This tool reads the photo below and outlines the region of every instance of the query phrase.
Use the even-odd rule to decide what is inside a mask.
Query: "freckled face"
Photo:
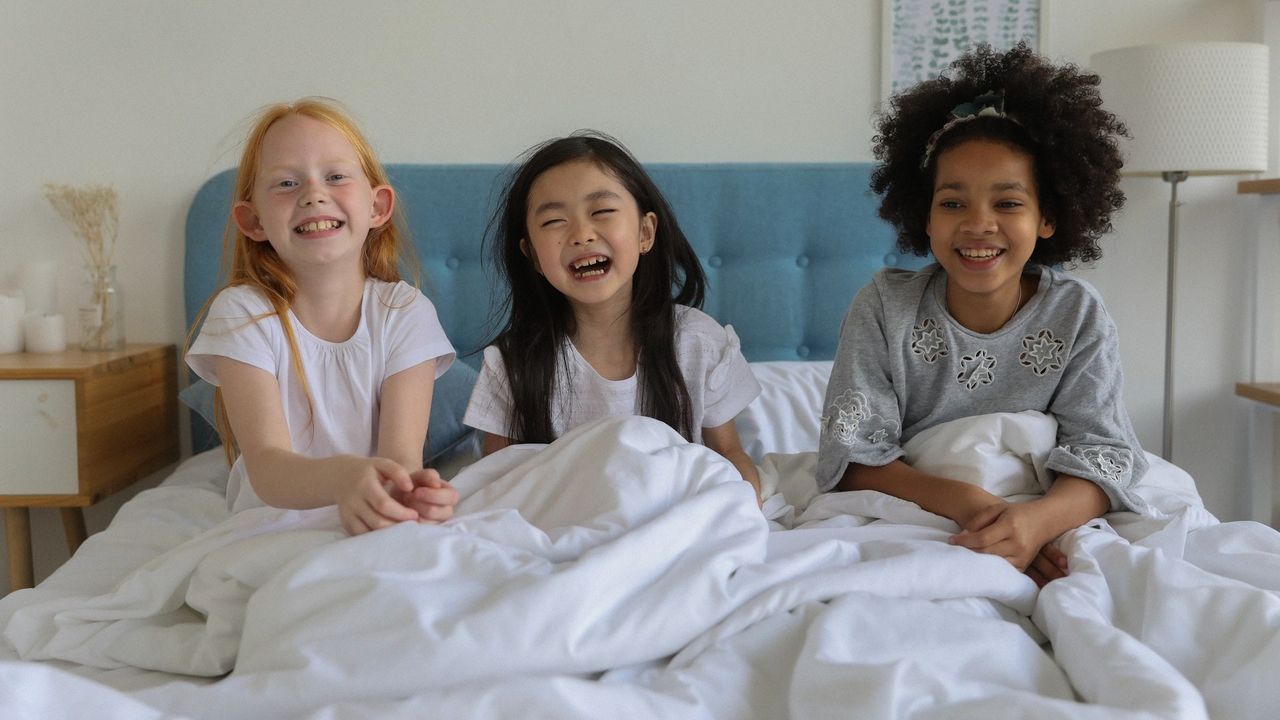
[[[344,263],[362,270],[362,251],[370,229],[383,225],[390,217],[394,196],[390,186],[372,187],[355,148],[338,130],[319,120],[300,115],[289,115],[275,122],[263,137],[251,200],[238,202],[233,210],[234,218],[245,235],[258,242],[269,242],[284,261],[295,272],[308,266]]]
[[[615,176],[590,160],[579,160],[558,165],[540,174],[532,185],[528,197],[526,220],[528,235],[524,247],[538,271],[575,306],[614,303],[629,308],[633,278],[640,256],[651,249],[655,240],[657,218],[653,212],[642,214],[634,197]]]

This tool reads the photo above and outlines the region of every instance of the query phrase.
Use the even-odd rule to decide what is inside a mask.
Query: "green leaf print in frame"
[[[1020,40],[1026,40],[1032,48],[1039,48],[1042,25],[1042,4],[1048,0],[882,0],[882,46],[881,93],[884,97],[942,73],[955,58],[977,43],[986,42],[998,51],[1009,49]]]

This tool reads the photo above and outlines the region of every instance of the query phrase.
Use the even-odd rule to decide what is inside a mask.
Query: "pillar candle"
[[[58,314],[49,315],[32,313],[24,318],[26,351],[37,353],[46,353],[61,352],[65,350],[66,344],[65,322],[63,316]]]
[[[21,285],[26,301],[26,311],[30,313],[49,314],[57,311],[57,297],[56,266],[52,260],[29,261],[23,265],[21,272]]]
[[[19,352],[23,350],[23,318],[25,314],[25,303],[23,295],[13,296],[0,295],[0,353],[6,353]]]

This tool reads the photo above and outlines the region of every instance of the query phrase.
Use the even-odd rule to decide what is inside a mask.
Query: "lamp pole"
[[[1171,184],[1171,198],[1169,206],[1169,226],[1166,295],[1166,333],[1165,344],[1162,457],[1172,463],[1173,413],[1173,397],[1174,393],[1173,370],[1176,260],[1178,203],[1177,198],[1178,184],[1188,178],[1188,171],[1166,171],[1161,174],[1163,180]]]

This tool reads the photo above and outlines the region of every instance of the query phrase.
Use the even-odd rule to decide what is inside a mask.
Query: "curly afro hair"
[[[878,215],[895,227],[900,250],[927,257],[931,247],[925,230],[932,199],[937,157],[965,140],[980,139],[1002,143],[1033,158],[1038,200],[1042,214],[1056,226],[1054,236],[1038,241],[1029,261],[1046,265],[1091,262],[1102,256],[1096,240],[1112,229],[1111,216],[1126,200],[1118,185],[1122,160],[1116,138],[1128,135],[1125,125],[1101,106],[1098,75],[1081,72],[1074,64],[1053,65],[1021,43],[1005,53],[996,53],[985,43],[963,55],[939,78],[925,81],[891,98],[891,109],[879,117],[873,155],[879,163],[871,178],[872,191],[882,196]],[[987,93],[1003,93],[1005,117],[981,117],[954,125],[936,139],[936,146],[923,166],[925,150],[933,135],[950,119],[952,109]]]

